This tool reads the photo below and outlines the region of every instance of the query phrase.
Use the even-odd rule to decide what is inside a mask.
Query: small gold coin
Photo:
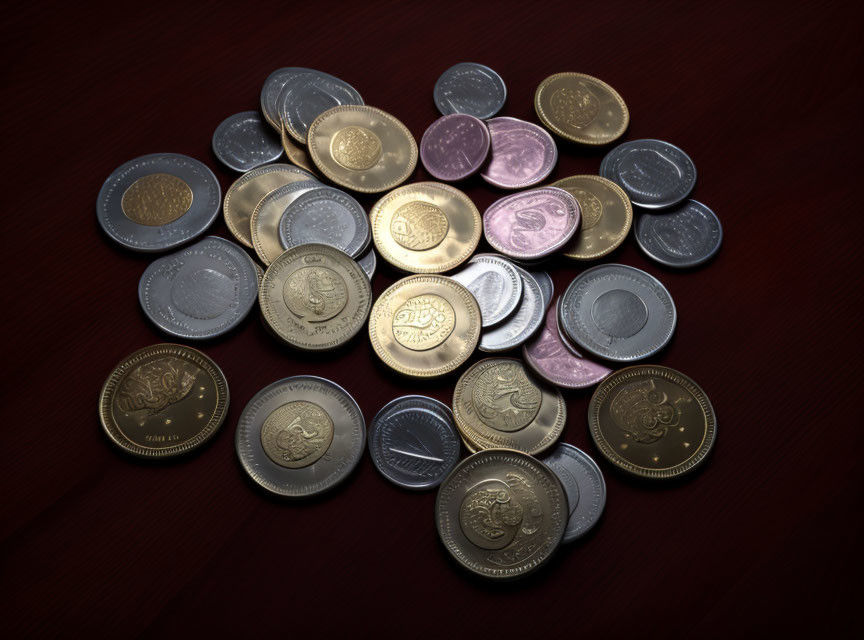
[[[304,180],[281,186],[265,195],[253,210],[250,221],[252,245],[261,261],[266,265],[271,264],[286,248],[282,246],[279,234],[279,227],[280,221],[288,206],[302,194],[321,185],[315,180]]]
[[[563,189],[575,197],[581,208],[581,223],[575,237],[562,251],[565,256],[578,260],[593,260],[609,254],[622,244],[631,228],[633,217],[632,205],[626,193],[615,183],[602,177],[590,175],[576,175],[559,180],[551,185]]]
[[[555,74],[542,81],[536,90],[534,103],[537,115],[546,127],[561,137],[574,142],[589,145],[605,145],[619,138],[629,125],[629,112],[621,96],[609,85],[598,79],[584,74],[568,72]]]
[[[384,363],[402,374],[417,377],[431,377],[443,375],[459,367],[473,352],[479,340],[481,324],[480,310],[474,297],[464,286],[449,278],[437,275],[415,275],[400,280],[383,292],[374,305],[369,319],[369,333],[373,348]]]
[[[398,120],[389,114],[377,108],[361,105],[341,105],[325,111],[314,120],[308,131],[308,152],[315,165],[327,178],[340,185],[359,192],[375,193],[391,189],[405,181],[413,172],[416,166],[418,150],[415,140],[408,129]]]
[[[371,309],[371,286],[361,267],[347,255],[335,248],[320,244],[304,244],[285,251],[266,270],[259,292],[259,302],[265,321],[276,335],[290,345],[301,349],[314,351],[331,349],[346,343],[362,329]]]
[[[292,163],[314,175],[315,173],[315,168],[306,150],[290,139],[286,132],[284,122],[281,127],[281,138],[283,149],[287,157]]]
[[[453,269],[469,258],[477,247],[482,233],[482,219],[477,208],[468,196],[454,187],[437,182],[422,182],[403,186],[392,191],[377,202],[370,211],[370,216],[374,243],[382,257],[396,268],[410,273],[439,273]]]
[[[188,211],[193,202],[193,192],[186,182],[175,176],[163,173],[156,173],[143,176],[132,183],[124,193],[121,200],[121,207],[124,215],[135,223],[148,226],[160,226],[175,221]]]
[[[107,435],[117,446],[134,455],[151,458],[171,457],[199,447],[215,434],[224,420],[229,402],[228,385],[220,369],[210,358],[195,349],[175,344],[158,344],[136,351],[117,365],[103,386],[100,396],[100,421]]]
[[[589,430],[600,452],[615,466],[634,475],[649,478],[671,478],[692,470],[703,462],[713,446],[716,434],[716,417],[712,406],[703,390],[687,376],[667,367],[652,365],[641,365],[624,368],[615,372],[599,384],[590,401],[588,413]]]

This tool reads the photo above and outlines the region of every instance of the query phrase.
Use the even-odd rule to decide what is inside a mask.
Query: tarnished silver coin
[[[438,486],[458,462],[460,451],[460,439],[455,429],[450,408],[435,399],[422,396],[404,396],[393,400],[381,409],[372,421],[369,430],[369,449],[373,462],[380,473],[396,485],[410,489],[429,489]]]
[[[326,73],[314,70],[307,70],[307,73],[294,75],[285,82],[276,100],[278,114],[288,133],[300,143],[306,144],[308,128],[319,115],[334,107],[342,105],[364,105],[363,101],[356,89],[342,80]]]
[[[523,281],[523,292],[521,301],[516,311],[504,322],[482,332],[478,347],[481,351],[496,353],[519,347],[535,334],[543,323],[545,308],[542,291],[536,280],[526,271],[517,265],[513,265],[520,275]]]
[[[636,229],[637,242],[644,253],[650,258],[666,266],[684,268],[698,266],[710,260],[719,250],[722,240],[722,226],[714,212],[703,204],[692,199],[686,201],[674,210],[657,214],[645,213],[640,214]]]
[[[676,309],[668,290],[654,277],[636,268],[618,264],[604,264],[586,270],[573,280],[563,295],[559,320],[566,335],[579,347],[596,356],[618,362],[632,362],[652,356],[664,347],[672,337],[677,320]]]
[[[163,331],[173,336],[188,339],[208,339],[224,334],[239,324],[248,314],[256,301],[258,293],[258,278],[254,264],[244,250],[232,242],[212,235],[173,254],[157,259],[148,266],[139,281],[138,292],[140,304],[146,316]]]
[[[586,534],[599,520],[606,504],[606,486],[601,470],[591,457],[576,447],[566,443],[560,443],[552,453],[540,460],[551,468],[563,485],[567,496],[570,513],[562,542],[571,542]]]
[[[353,258],[357,258],[369,245],[371,238],[371,230],[368,217],[360,203],[350,195],[336,188],[322,186],[303,193],[286,208],[279,223],[279,236],[282,246],[287,249],[301,244],[316,243],[326,244],[339,249]]]
[[[283,150],[280,139],[263,120],[261,115],[255,111],[247,111],[233,115],[221,122],[213,134],[212,143],[213,152],[220,161],[229,168],[239,172],[246,172],[256,167],[276,161],[281,157]]]
[[[522,278],[514,265],[505,259],[496,255],[483,254],[475,256],[471,259],[466,267],[450,277],[464,285],[474,296],[481,310],[482,327],[490,327],[499,323],[512,314],[521,302],[523,285]]]
[[[282,124],[280,119],[277,101],[279,94],[286,83],[295,78],[312,72],[311,69],[296,67],[283,67],[273,72],[268,76],[263,85],[260,97],[260,104],[262,113],[269,124],[275,129],[281,133]]]
[[[433,95],[436,106],[442,114],[463,113],[482,119],[492,118],[503,106],[507,97],[506,87],[501,77],[489,67],[475,63],[466,62],[456,64],[445,71],[437,80],[433,91]]]
[[[361,458],[365,443],[365,422],[359,406],[347,391],[333,382],[319,377],[305,375],[286,378],[271,384],[257,393],[244,408],[238,423],[235,441],[237,454],[244,469],[257,484],[275,494],[290,497],[306,497],[326,491],[345,479],[353,470]]]
[[[370,248],[366,253],[357,260],[358,263],[371,281],[377,266],[377,259],[374,248]]]
[[[528,270],[528,273],[533,277],[540,287],[544,302],[544,309],[548,308],[554,297],[554,284],[548,273],[544,271],[534,270]]]
[[[614,148],[604,157],[600,169],[600,175],[618,184],[627,194],[633,205],[649,209],[663,209],[671,207],[683,201],[693,189],[697,175],[696,169],[690,157],[680,148],[663,141],[651,139],[644,139],[624,143]]]

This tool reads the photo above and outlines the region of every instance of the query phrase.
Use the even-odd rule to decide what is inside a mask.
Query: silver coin
[[[503,106],[507,97],[506,87],[501,77],[489,67],[480,64],[467,62],[456,64],[445,71],[437,80],[433,91],[433,95],[436,106],[442,114],[463,113],[482,119],[492,118]]]
[[[423,396],[404,396],[393,400],[383,407],[372,421],[369,430],[369,449],[373,462],[380,473],[396,485],[410,489],[429,489],[438,486],[458,462],[460,451],[460,439],[455,430],[450,409],[439,401]]]
[[[106,179],[97,198],[97,218],[102,228],[111,239],[128,249],[144,252],[158,252],[175,248],[199,236],[205,232],[219,214],[221,203],[221,191],[219,183],[212,171],[203,163],[182,154],[161,153],[143,156],[127,162],[119,167]],[[124,195],[136,192],[133,202],[124,205]],[[169,192],[158,180],[169,180]],[[162,222],[168,214],[170,221]]]
[[[276,130],[281,132],[281,122],[277,102],[278,97],[283,87],[291,80],[295,78],[312,72],[311,69],[296,67],[285,67],[276,70],[268,76],[263,85],[260,97],[260,104],[262,113],[269,124]]]
[[[567,495],[570,514],[562,542],[571,542],[586,534],[600,519],[606,503],[606,486],[601,470],[592,458],[576,447],[566,443],[560,443],[552,453],[541,460],[550,467],[562,483]]]
[[[241,172],[245,172],[262,165],[274,162],[280,158],[283,152],[281,141],[265,123],[257,111],[247,111],[233,115],[221,122],[213,134],[212,149],[217,158],[230,169]]]
[[[323,186],[305,192],[293,201],[286,209],[280,221],[279,236],[282,246],[287,249],[301,244],[316,243],[326,244],[341,250],[353,258],[358,257],[368,246],[371,239],[371,230],[367,214],[357,200],[343,191],[332,187]]]
[[[623,143],[611,150],[604,158],[601,164],[600,175],[618,184],[627,194],[633,205],[649,209],[662,209],[674,206],[684,200],[694,188],[697,175],[696,169],[692,161],[684,151],[673,145],[659,140],[645,139]]]
[[[450,276],[465,286],[474,296],[481,311],[482,327],[494,326],[510,316],[516,309],[521,301],[523,286],[522,278],[512,263],[497,255],[475,255],[465,268]]]
[[[529,270],[530,275],[533,277],[540,287],[544,302],[544,309],[548,309],[554,297],[554,284],[547,272],[536,270]]]
[[[371,281],[376,269],[377,264],[377,260],[374,248],[370,248],[366,253],[357,260],[358,263]]]
[[[301,143],[306,144],[308,128],[321,113],[340,105],[364,105],[363,100],[355,88],[342,80],[326,73],[312,70],[305,74],[298,74],[291,77],[283,86],[277,98],[277,112],[288,133]]]
[[[561,302],[562,298],[560,295],[556,302],[556,314],[557,318],[556,329],[559,337],[565,348],[575,356],[581,358],[585,358],[572,343],[570,338],[566,334],[562,328],[563,324],[561,311],[562,307]]]
[[[636,240],[641,249],[650,258],[669,267],[687,268],[700,265],[711,259],[719,250],[722,240],[722,226],[714,212],[703,204],[692,199],[686,201],[674,210],[657,214],[641,213],[636,228]]]
[[[676,309],[668,290],[654,277],[638,269],[620,264],[604,264],[585,270],[570,283],[562,298],[560,320],[566,335],[580,348],[599,357],[619,362],[629,362],[643,359],[653,355],[663,348],[671,339],[677,320]]]
[[[331,381],[313,376],[304,375],[282,379],[260,390],[244,408],[238,423],[235,442],[237,454],[243,467],[255,482],[272,493],[290,497],[306,497],[326,491],[345,479],[353,470],[361,459],[365,441],[365,421],[358,405],[346,390]]]
[[[542,292],[536,280],[526,271],[520,267],[514,265],[523,280],[523,293],[521,301],[517,309],[513,315],[501,324],[482,332],[478,348],[485,352],[500,352],[515,348],[520,346],[533,336],[543,323],[545,308]]]

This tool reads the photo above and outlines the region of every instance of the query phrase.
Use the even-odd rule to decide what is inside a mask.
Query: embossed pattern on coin
[[[231,116],[220,123],[213,135],[212,144],[213,152],[222,163],[235,171],[244,172],[279,159],[283,151],[279,137],[265,123],[257,111],[246,111]]]
[[[636,239],[643,252],[655,261],[670,267],[686,268],[700,265],[711,259],[719,250],[722,240],[722,227],[718,218],[707,206],[694,200],[687,200],[682,205],[671,211],[656,214],[646,213],[641,214],[636,229]]]
[[[697,175],[695,166],[687,154],[679,148],[666,142],[650,139],[625,142],[611,150],[603,159],[600,170],[602,176],[618,184],[626,193],[633,204],[648,209],[663,209],[671,207],[683,201],[693,189]]]
[[[570,511],[567,527],[562,542],[571,542],[583,536],[597,524],[604,510],[606,501],[606,486],[601,470],[590,456],[574,446],[566,443],[560,443],[551,453],[542,459],[543,463],[550,467],[560,480],[565,490]]]
[[[264,451],[271,460],[282,467],[294,469],[306,467],[317,461],[325,454],[333,439],[334,425],[329,415],[319,405],[302,400],[296,400],[282,405],[268,415],[261,429],[261,440]]]
[[[193,194],[188,184],[176,177],[168,174],[157,173],[144,176],[136,180],[123,194],[121,204],[124,215],[135,223],[148,226],[158,226],[172,222],[187,212],[192,203]]]
[[[507,96],[505,84],[499,75],[488,67],[475,63],[458,63],[445,71],[436,82],[433,92],[434,101],[439,111],[445,115],[457,113],[467,114],[483,120],[493,117],[503,106]]]
[[[289,248],[301,244],[316,242],[333,246],[355,259],[365,250],[371,239],[371,232],[367,216],[361,205],[350,195],[338,189],[323,186],[302,194],[287,207],[280,221],[279,236],[282,247]]]
[[[520,267],[513,265],[523,282],[522,297],[516,311],[505,321],[482,332],[478,347],[483,352],[502,352],[519,346],[532,337],[542,325],[545,307],[545,303],[542,292],[536,280],[526,271]]]
[[[496,325],[512,314],[521,301],[523,286],[522,279],[514,265],[501,257],[491,255],[473,256],[468,266],[450,277],[466,286],[476,299],[481,310],[484,328]]]
[[[421,139],[420,156],[424,166],[433,177],[443,181],[456,181],[464,179],[479,171],[486,159],[490,146],[490,136],[486,125],[479,119],[466,114],[452,114],[441,117],[429,126]]]
[[[555,167],[558,157],[558,150],[552,137],[542,128],[532,123],[509,117],[499,117],[488,120],[486,124],[490,133],[490,156],[480,176],[491,185],[506,189],[516,189],[535,185],[547,178]]]
[[[586,145],[603,145],[618,139],[625,131],[629,123],[629,112],[621,96],[606,83],[594,77],[578,73],[557,73],[543,80],[536,90],[534,104],[538,116],[545,126],[563,138]]]

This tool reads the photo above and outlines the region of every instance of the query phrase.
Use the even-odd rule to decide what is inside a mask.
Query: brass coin
[[[301,195],[310,190],[321,186],[319,182],[313,179],[294,182],[281,186],[265,195],[255,207],[250,218],[250,224],[252,244],[260,260],[266,265],[271,264],[286,248],[282,246],[279,236],[279,225],[282,217],[289,205]]]
[[[143,176],[131,184],[123,194],[121,201],[121,207],[125,216],[135,223],[148,226],[160,226],[175,221],[188,211],[193,202],[193,193],[189,185],[181,179],[170,174],[156,173]]]
[[[371,285],[361,267],[347,255],[335,248],[320,244],[304,244],[285,251],[266,270],[259,292],[259,303],[266,322],[276,335],[290,345],[305,350],[328,350],[344,344],[360,331],[367,319],[371,306]]]
[[[404,182],[413,172],[416,166],[418,151],[417,145],[409,130],[398,120],[389,114],[377,108],[361,105],[342,105],[327,110],[314,120],[308,130],[308,151],[311,158],[322,174],[334,182],[349,189],[366,193],[375,193],[388,190]]]
[[[227,381],[219,368],[209,357],[194,349],[176,344],[158,344],[136,351],[117,365],[103,386],[100,396],[100,421],[108,437],[118,446],[128,452],[141,457],[160,458],[175,456],[199,447],[213,436],[224,420],[229,402]]]
[[[470,571],[488,578],[509,579],[523,576],[542,566],[559,546],[568,522],[569,508],[565,491],[554,472],[536,459],[521,452],[503,449],[490,449],[472,455],[460,462],[440,486],[436,501],[436,524],[441,541],[458,563]]]
[[[453,269],[469,258],[477,247],[482,233],[482,219],[478,210],[469,197],[459,190],[446,184],[431,182],[422,182],[403,186],[392,191],[377,202],[370,211],[370,216],[374,243],[382,257],[396,268],[410,273],[439,273]]]
[[[543,451],[553,445],[563,430],[566,417],[566,407],[560,391],[542,383],[532,376],[521,361],[513,358],[488,358],[475,363],[459,379],[454,390],[453,411],[456,424],[464,439],[476,449],[508,448],[534,455]]]
[[[713,446],[716,434],[716,418],[712,405],[703,390],[690,378],[670,368],[653,365],[642,365],[624,368],[615,372],[599,384],[590,401],[588,413],[589,430],[596,445],[605,458],[615,466],[634,475],[649,478],[670,478],[689,472],[703,462]]]
[[[280,406],[267,417],[261,428],[261,441],[264,452],[271,460],[282,467],[294,469],[307,467],[321,458],[326,452],[333,440],[334,425],[330,415],[317,404],[303,400],[296,400]]]
[[[480,308],[470,291],[454,280],[440,275],[414,275],[398,281],[382,293],[373,306],[369,322],[370,339],[374,350],[385,364],[403,374],[416,377],[431,377],[443,375],[459,367],[473,352],[479,340],[481,324]]]
[[[297,143],[291,140],[287,133],[283,122],[281,126],[281,142],[286,155],[291,162],[314,175],[316,170],[307,152]]]
[[[536,90],[534,103],[537,115],[546,127],[561,137],[574,142],[589,145],[605,145],[619,138],[629,125],[629,112],[621,96],[609,85],[598,79],[584,74],[568,72],[555,74],[542,81]]]
[[[623,242],[630,230],[633,218],[633,210],[630,200],[621,187],[609,180],[598,176],[588,175],[576,175],[559,180],[551,185],[565,190],[577,199],[582,213],[581,223],[574,238],[562,251],[565,256],[578,260],[593,260],[611,253]]]

